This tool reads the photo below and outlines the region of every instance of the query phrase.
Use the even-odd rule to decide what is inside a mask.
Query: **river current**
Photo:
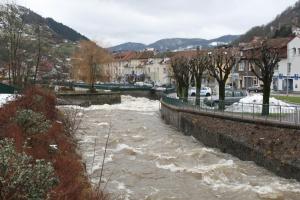
[[[165,124],[160,117],[159,106],[159,101],[154,101],[143,98],[135,98],[127,96],[122,96],[122,104],[116,105],[92,106],[81,110],[79,116],[82,120],[77,136],[81,152],[91,181],[98,186],[106,140],[109,132],[109,137],[102,180],[100,187],[104,188],[106,192],[111,193],[112,199],[145,200],[242,200],[300,200],[300,185],[297,181],[281,178],[251,162],[242,161],[228,154],[223,153],[216,149],[206,147],[192,137],[185,136],[170,125]]]

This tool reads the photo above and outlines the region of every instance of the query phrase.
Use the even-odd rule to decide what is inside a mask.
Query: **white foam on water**
[[[228,168],[228,167],[232,168],[235,167],[233,160],[223,160],[223,159],[219,161],[220,162],[215,164],[209,165],[199,165],[192,168],[177,166],[173,163],[166,165],[162,165],[158,162],[156,162],[156,167],[161,169],[165,169],[170,171],[173,172],[181,172],[198,173],[202,173],[200,174],[206,173],[210,171],[215,170],[219,168],[224,168],[224,167]]]
[[[139,135],[134,135],[130,137],[134,138],[145,138],[143,136]]]
[[[125,95],[121,96],[121,103],[119,104],[107,105],[109,104],[99,105],[93,105],[87,108],[78,106],[57,106],[60,107],[67,108],[80,109],[85,111],[100,110],[125,110],[143,112],[141,113],[146,114],[148,112],[153,112],[158,111],[160,106],[160,102],[156,100],[151,100],[147,98],[143,98],[139,97],[138,98],[129,96],[123,96]]]
[[[99,123],[95,123],[99,126],[107,126],[111,125],[107,122],[101,122]]]
[[[155,157],[157,157],[157,159],[164,160],[176,159],[178,157],[174,156],[171,156],[167,154],[168,155],[166,155],[159,153],[152,153],[154,152],[148,154]]]
[[[124,197],[122,194],[123,199],[125,200],[129,200],[131,196],[131,194],[134,194],[134,192],[126,187],[124,183],[122,182],[120,182],[115,180],[111,182],[117,185],[117,189],[121,191],[124,191],[125,192]]]
[[[82,112],[78,112],[77,115],[79,117],[83,117],[84,114]]]
[[[130,150],[134,152],[139,154],[143,154],[144,153],[136,148],[129,146],[126,144],[118,144],[116,148],[112,150],[114,151],[112,152],[119,152],[123,150]]]
[[[101,152],[101,156],[97,155],[96,154],[94,160],[94,164],[92,163],[88,163],[87,165],[87,169],[88,167],[87,171],[92,174],[97,170],[101,169],[102,167],[103,156],[103,152]],[[106,164],[113,161],[114,155],[115,154],[110,154],[105,157],[104,164]],[[94,157],[94,154],[89,154],[87,155],[86,153],[86,157],[91,156],[89,157]]]
[[[249,182],[245,182],[233,181],[229,179],[225,178],[221,175],[218,175],[218,179],[212,178],[211,174],[204,174],[202,179],[204,183],[212,187],[212,189],[216,191],[222,189],[234,191],[241,191],[239,190],[250,191],[255,192],[260,198],[267,199],[282,199],[283,195],[283,192],[300,192],[300,183],[292,184],[287,183],[278,181],[268,182],[267,184],[269,185],[263,185],[265,183],[260,183],[261,185],[253,185]]]

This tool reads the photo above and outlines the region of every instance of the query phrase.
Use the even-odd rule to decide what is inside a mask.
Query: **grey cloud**
[[[297,0],[253,0],[249,1],[233,0],[84,0],[86,1],[78,0],[18,0],[18,2],[45,16],[51,17],[71,27],[93,39],[107,46],[129,41],[148,43],[154,42],[156,40],[167,37],[193,37],[210,39],[216,37],[226,34],[241,34],[245,32],[253,26],[265,24],[274,18],[287,7],[294,4]]]

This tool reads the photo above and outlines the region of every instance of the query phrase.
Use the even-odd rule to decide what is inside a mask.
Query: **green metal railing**
[[[19,91],[19,89],[15,87],[1,83],[0,84],[0,93],[5,94],[11,94],[15,93]]]

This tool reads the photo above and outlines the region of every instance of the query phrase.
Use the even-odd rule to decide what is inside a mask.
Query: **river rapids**
[[[87,171],[93,184],[99,185],[99,181],[106,140],[109,134],[108,146],[104,164],[102,180],[100,187],[112,195],[112,199],[139,200],[237,200],[300,200],[300,185],[297,181],[281,178],[251,162],[242,161],[228,154],[223,153],[216,149],[206,147],[192,137],[185,136],[174,128],[167,124],[160,118],[159,101],[155,101],[144,98],[135,98],[128,96],[122,96],[122,103],[117,105],[92,106],[88,108],[81,108],[78,116],[82,121],[77,136],[80,151],[86,165]]]

